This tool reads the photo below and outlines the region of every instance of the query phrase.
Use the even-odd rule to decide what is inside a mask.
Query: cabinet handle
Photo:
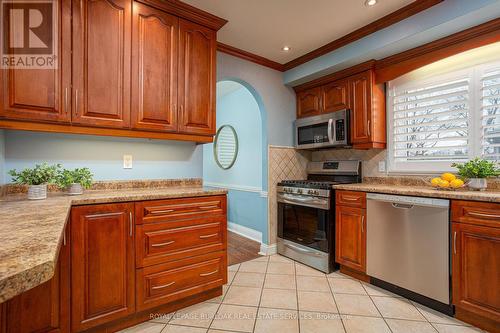
[[[359,201],[360,198],[347,197],[343,196],[342,195],[341,199],[347,201]]]
[[[166,210],[152,211],[151,214],[162,214],[169,213],[174,211],[174,209],[168,209]]]
[[[218,235],[218,233],[213,233],[215,234],[205,235],[200,235],[199,237],[200,239],[204,239],[214,237]]]
[[[175,243],[175,241],[169,241],[162,243],[152,244],[151,247],[160,247],[168,245]]]
[[[220,206],[216,205],[212,205],[210,206],[200,206],[199,209],[205,210],[218,208]]]
[[[492,214],[481,213],[475,212],[468,212],[468,213],[470,216],[481,217],[497,219],[500,219],[500,215]]]
[[[206,273],[200,273],[199,275],[200,277],[204,277],[212,275],[217,273],[218,272],[220,271],[218,269],[212,272]]]
[[[364,233],[364,221],[365,217],[363,214],[361,221],[361,232]]]
[[[67,243],[66,240],[66,229],[64,229],[63,236],[63,244],[65,247]]]
[[[156,286],[152,286],[151,289],[153,290],[162,289],[173,285],[174,283],[175,285],[175,281],[172,282],[164,285]]]
[[[368,132],[368,136],[371,136],[371,129],[370,124],[371,126],[371,122],[372,121],[368,120],[368,129],[367,127]]]
[[[78,107],[78,89],[75,89],[75,116],[78,116],[78,110],[79,112]]]
[[[457,233],[455,230],[454,235],[453,246],[453,250],[454,254],[458,253],[456,251],[456,239]]]
[[[65,109],[65,113],[68,113],[68,87],[66,87],[65,90],[65,100],[64,104],[65,103],[64,107]]]
[[[133,219],[132,212],[129,212],[129,234],[131,238],[133,235]]]

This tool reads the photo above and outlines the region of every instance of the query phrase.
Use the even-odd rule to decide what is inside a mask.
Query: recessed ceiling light
[[[378,2],[378,0],[366,0],[365,2],[365,6],[373,6],[377,4]]]
[[[284,46],[281,48],[283,49],[281,50],[286,52],[291,50],[292,49],[288,46]]]

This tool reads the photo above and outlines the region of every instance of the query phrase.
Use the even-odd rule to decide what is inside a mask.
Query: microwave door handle
[[[328,139],[330,144],[333,144],[334,142],[334,134],[332,128],[333,130],[333,120],[331,117],[328,122]]]

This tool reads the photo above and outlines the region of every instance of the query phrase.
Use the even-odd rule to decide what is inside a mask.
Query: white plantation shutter
[[[500,159],[500,67],[496,69],[488,71],[482,76],[481,81],[481,113],[480,111],[481,121],[480,125],[481,127],[481,153],[485,159],[498,160]]]
[[[469,113],[470,87],[469,78],[464,78],[438,84],[432,83],[410,87],[395,93],[392,104],[393,108],[393,140],[392,153],[395,160],[400,161],[425,160],[460,160],[466,158],[468,154],[469,133],[468,129],[469,123]]]
[[[454,162],[462,162],[479,156],[494,161],[500,161],[500,61],[476,65],[463,69],[435,75],[429,72],[425,77],[411,76],[398,78],[388,83],[388,101],[387,108],[388,130],[388,153],[389,171],[399,173],[431,172],[453,170],[450,165]]]

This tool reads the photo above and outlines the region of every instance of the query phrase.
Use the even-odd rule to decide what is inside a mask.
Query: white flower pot
[[[47,184],[43,184],[41,185],[29,185],[28,190],[28,199],[31,200],[37,200],[46,199],[47,197]]]
[[[77,183],[74,183],[70,185],[68,189],[68,194],[71,195],[79,195],[83,194],[83,188],[81,184]]]
[[[484,191],[487,187],[487,179],[485,178],[471,178],[467,184],[469,188],[473,190]]]

